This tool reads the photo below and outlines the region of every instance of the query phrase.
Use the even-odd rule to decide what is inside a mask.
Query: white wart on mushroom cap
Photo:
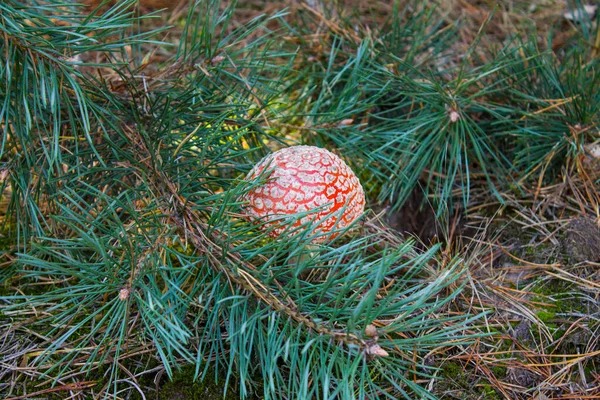
[[[357,177],[346,163],[336,155],[327,150],[311,146],[294,146],[280,150],[265,157],[251,170],[246,179],[252,180],[264,173],[267,167],[267,181],[246,194],[243,199],[248,201],[245,211],[249,220],[254,221],[261,220],[265,221],[264,228],[273,228],[269,234],[273,237],[279,237],[289,226],[281,225],[281,217],[290,216],[300,213],[308,213],[304,217],[292,219],[293,223],[292,227],[298,227],[314,219],[316,225],[313,231],[320,234],[314,241],[323,242],[334,238],[339,232],[327,234],[333,230],[343,229],[363,214],[365,203],[364,191]]]

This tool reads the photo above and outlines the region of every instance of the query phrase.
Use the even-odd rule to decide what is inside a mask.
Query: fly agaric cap
[[[346,228],[363,213],[365,204],[364,191],[357,177],[344,161],[328,150],[311,146],[295,146],[279,150],[265,157],[251,170],[246,179],[251,180],[265,174],[266,182],[248,192],[243,198],[247,203],[245,210],[247,218],[252,221],[265,221],[264,229],[273,228],[268,234],[277,239],[290,225],[281,224],[281,219],[289,216],[292,223],[291,227],[298,227],[310,221],[315,221],[314,230],[318,235],[313,242],[323,242],[334,238],[339,233],[331,231]],[[297,213],[306,213],[301,219],[297,217]]]

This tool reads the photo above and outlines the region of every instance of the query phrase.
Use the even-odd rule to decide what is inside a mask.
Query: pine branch
[[[197,205],[181,196],[176,186],[163,171],[160,165],[153,165],[151,160],[160,160],[159,154],[152,155],[148,148],[144,144],[143,138],[139,137],[131,139],[133,143],[137,143],[140,157],[140,162],[144,164],[152,175],[144,177],[155,187],[159,198],[171,199],[171,202],[162,206],[162,210],[165,215],[169,215],[182,236],[191,240],[197,251],[209,257],[211,266],[218,268],[216,272],[223,272],[230,282],[246,291],[276,311],[281,312],[296,322],[322,335],[330,336],[342,343],[349,345],[354,345],[363,349],[367,346],[365,341],[352,333],[335,331],[330,329],[298,311],[289,298],[282,299],[243,268],[251,270],[256,269],[247,262],[243,261],[242,257],[233,250],[233,244],[225,251],[232,265],[239,266],[233,271],[213,255],[211,251],[224,252],[212,238],[204,234],[208,229],[207,225],[193,210]],[[218,230],[211,230],[211,236],[222,236],[226,234]],[[136,135],[135,131],[130,134]]]

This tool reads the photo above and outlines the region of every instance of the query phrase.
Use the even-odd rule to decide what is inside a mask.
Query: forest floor
[[[429,362],[438,367],[436,379],[420,383],[441,399],[600,399],[600,210],[594,207],[597,187],[590,190],[577,174],[566,172],[560,181],[548,186],[534,185],[525,193],[505,194],[506,201],[503,205],[491,199],[484,189],[474,192],[469,207],[441,223],[417,193],[397,212],[387,212],[385,205],[377,207],[381,220],[405,235],[415,237],[425,246],[442,242],[447,253],[462,252],[468,255],[469,282],[452,306],[459,312],[485,312],[484,322],[473,328],[483,335],[473,343],[431,353]],[[439,13],[448,21],[461,20],[460,30],[463,41],[455,44],[459,48],[468,46],[483,25],[486,31],[486,46],[501,45],[508,35],[527,21],[535,21],[542,41],[545,27],[554,34],[554,51],[567,44],[574,30],[567,2],[558,0],[512,1],[486,1],[439,0]],[[224,388],[208,379],[200,383],[193,383],[193,372],[188,367],[176,372],[171,382],[158,366],[140,381],[148,399],[217,399],[223,396]],[[248,21],[258,14],[269,13],[288,7],[289,19],[293,19],[295,10],[315,2],[253,0],[241,2],[238,13],[239,23]],[[47,383],[29,387],[30,396],[11,399],[35,399],[86,398],[86,388],[50,388]],[[345,1],[349,5],[338,10],[365,10],[363,24],[375,23],[389,11],[391,2],[370,0]],[[160,13],[155,24],[174,24],[185,12],[185,0]],[[235,383],[227,391],[227,399],[237,398]],[[152,1],[142,1],[141,11],[152,9]],[[104,384],[92,376],[87,379],[98,388]],[[600,167],[590,168],[598,174],[593,182],[600,178]],[[129,398],[141,398],[134,390]],[[0,350],[10,344],[0,342]]]

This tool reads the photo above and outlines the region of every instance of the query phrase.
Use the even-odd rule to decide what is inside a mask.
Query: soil
[[[590,262],[600,262],[600,226],[592,219],[583,217],[575,219],[567,225],[565,242],[564,242],[566,254],[570,257],[572,261],[577,263]]]
[[[376,211],[385,211],[383,221],[390,227],[398,232],[416,236],[424,243],[428,244],[443,236],[443,231],[441,227],[444,221],[436,218],[435,211],[432,205],[425,201],[423,193],[420,189],[415,189],[403,206],[398,211],[392,211],[390,206],[385,207]]]

